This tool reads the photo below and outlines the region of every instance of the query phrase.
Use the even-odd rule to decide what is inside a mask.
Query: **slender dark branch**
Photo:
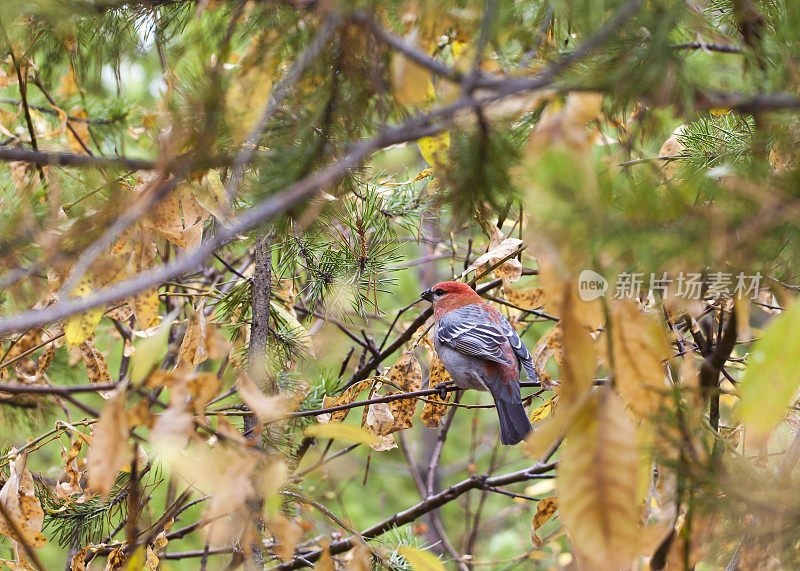
[[[742,48],[738,46],[732,45],[701,42],[697,41],[687,42],[673,45],[672,48],[676,50],[700,50],[714,52],[733,54],[738,54],[743,52]]]
[[[328,547],[331,555],[342,553],[354,547],[359,538],[370,539],[381,535],[394,528],[415,520],[419,517],[452,501],[472,489],[479,489],[485,486],[496,487],[529,480],[552,471],[556,468],[558,462],[548,462],[548,457],[528,468],[496,477],[486,477],[486,475],[476,475],[451,486],[429,498],[378,523],[363,531],[359,535],[332,542]],[[323,553],[323,549],[317,549],[308,553],[302,553],[292,561],[278,565],[272,569],[277,570],[295,569],[307,566],[317,560]]]
[[[0,161],[17,161],[30,163],[42,166],[60,166],[65,167],[122,168],[128,170],[152,170],[158,165],[155,161],[144,159],[136,159],[124,157],[102,157],[79,154],[56,152],[41,151],[10,147],[0,147]]]

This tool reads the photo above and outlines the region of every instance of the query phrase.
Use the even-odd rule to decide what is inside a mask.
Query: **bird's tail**
[[[499,419],[501,439],[501,443],[505,445],[513,445],[518,443],[525,438],[532,428],[521,400],[511,401],[505,400],[501,398],[495,398],[495,402]]]

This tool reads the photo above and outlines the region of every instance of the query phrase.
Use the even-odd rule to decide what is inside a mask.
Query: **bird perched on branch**
[[[506,446],[520,442],[532,428],[521,399],[520,388],[520,368],[524,368],[530,380],[538,380],[531,356],[518,335],[504,316],[488,304],[467,284],[451,281],[439,283],[422,293],[420,297],[433,303],[435,324],[434,343],[439,357],[454,383],[464,389],[488,390],[494,399],[500,423],[501,442]]]

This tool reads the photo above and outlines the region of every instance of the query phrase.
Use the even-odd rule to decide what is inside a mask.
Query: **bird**
[[[455,385],[463,389],[471,388],[490,392],[494,400],[499,419],[501,443],[505,445],[514,445],[523,440],[532,428],[521,399],[520,388],[520,371],[522,367],[531,381],[539,381],[530,353],[507,319],[487,303],[468,284],[452,281],[444,281],[422,292],[420,297],[432,303],[435,323],[434,342],[436,352]]]

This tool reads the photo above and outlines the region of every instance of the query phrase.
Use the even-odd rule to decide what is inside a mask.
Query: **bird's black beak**
[[[431,289],[427,289],[420,294],[420,298],[430,302],[434,301],[433,300],[433,293]]]

